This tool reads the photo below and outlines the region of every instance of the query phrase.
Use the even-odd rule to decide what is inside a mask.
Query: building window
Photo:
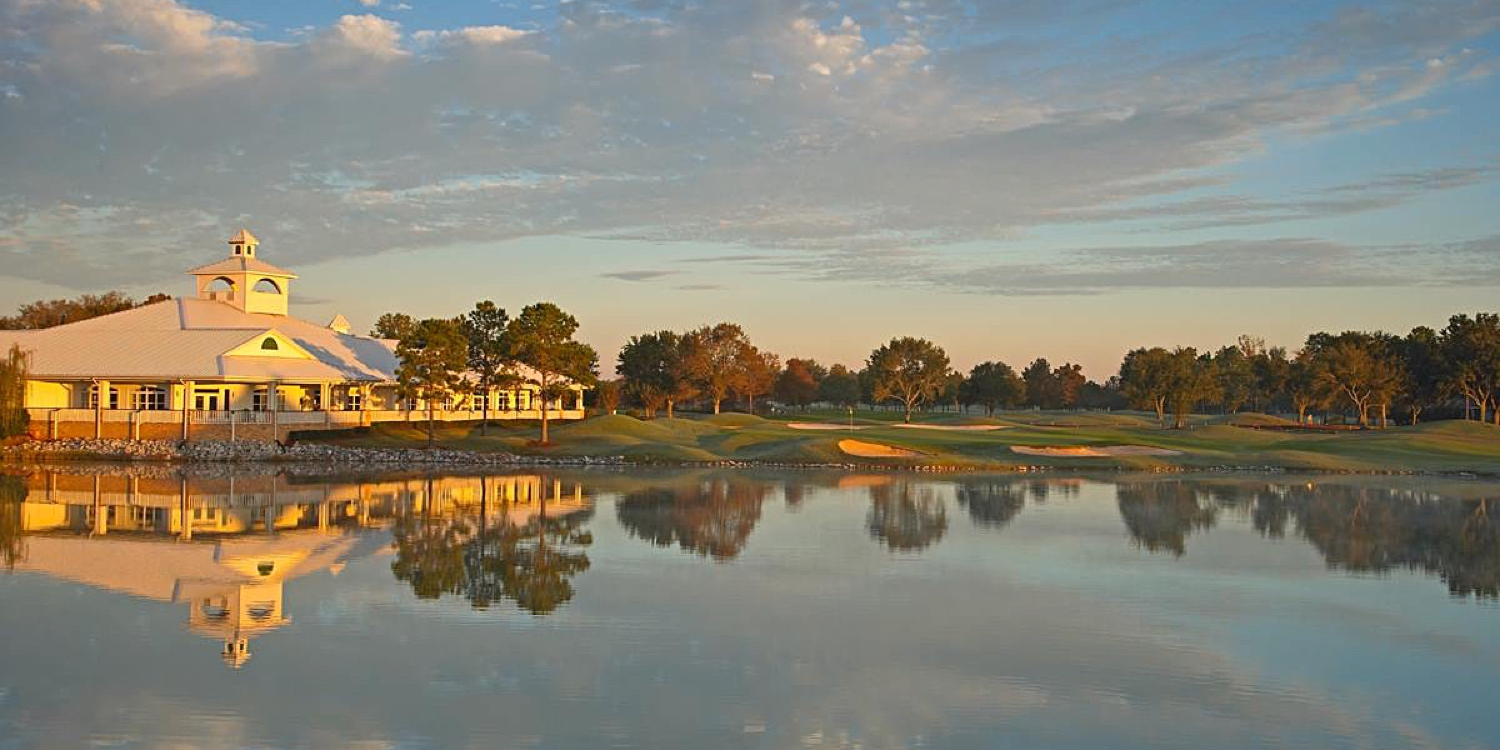
[[[274,338],[268,337],[262,341],[261,348],[262,350],[275,351],[279,350],[279,344]]]
[[[345,410],[352,411],[358,411],[362,409],[363,403],[363,395],[361,391],[358,387],[350,387],[346,393],[344,402]]]
[[[143,386],[135,391],[132,400],[132,408],[136,410],[167,410],[167,393],[165,389],[153,386]]]
[[[532,403],[531,392],[527,390],[522,390],[517,392],[517,404],[516,409],[521,410],[528,410],[532,408]]]
[[[262,278],[254,285],[253,290],[259,293],[276,294],[281,294],[281,290],[277,284],[270,279]]]
[[[118,388],[111,386],[108,390],[107,401],[103,408],[108,409],[115,409],[119,408],[119,392]],[[92,409],[99,409],[99,405],[98,384],[90,385],[88,393],[87,404],[87,408]]]
[[[486,391],[480,391],[473,394],[472,399],[472,410],[483,410],[488,408],[489,393]]]
[[[271,390],[267,388],[258,388],[252,395],[252,410],[258,412],[271,410]]]
[[[510,391],[501,391],[496,394],[496,404],[495,408],[500,411],[510,410]]]

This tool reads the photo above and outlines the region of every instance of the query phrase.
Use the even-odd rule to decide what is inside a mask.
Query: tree
[[[1174,416],[1174,429],[1182,429],[1185,424],[1185,417],[1198,404],[1218,397],[1218,382],[1213,361],[1206,355],[1200,358],[1194,348],[1177,348],[1170,354],[1167,406]]]
[[[852,407],[860,401],[861,389],[858,376],[842,364],[835,364],[829,369],[828,373],[821,381],[818,386],[818,399],[843,407]]]
[[[720,414],[722,401],[744,380],[744,367],[750,356],[751,344],[740,325],[729,323],[720,323],[713,326],[706,326],[685,335],[683,364],[687,379],[704,395],[710,399],[714,414]]]
[[[1087,382],[1087,378],[1082,373],[1080,364],[1065,363],[1054,370],[1051,376],[1053,390],[1057,406],[1064,408],[1077,408],[1082,389]]]
[[[1299,426],[1307,422],[1307,410],[1325,406],[1329,399],[1329,392],[1324,379],[1320,374],[1319,363],[1304,352],[1289,364],[1285,387],[1293,409],[1297,412]]]
[[[818,398],[820,382],[815,373],[820,369],[816,362],[808,359],[789,358],[774,387],[774,393],[779,400],[786,404],[800,408],[805,408]]]
[[[1500,316],[1492,313],[1478,313],[1472,318],[1466,315],[1453,315],[1440,335],[1440,344],[1447,376],[1445,380],[1449,390],[1462,395],[1478,408],[1480,422],[1485,421],[1491,404],[1500,392]],[[1496,424],[1500,424],[1500,410],[1495,411]]]
[[[1019,404],[1025,396],[1025,384],[1010,366],[1002,362],[991,361],[979,364],[972,368],[965,382],[967,395],[972,401],[985,407],[987,415],[993,415],[996,409],[1013,407]]]
[[[1254,350],[1254,341],[1242,336],[1240,346],[1223,347],[1213,357],[1217,374],[1221,403],[1225,414],[1236,414],[1246,402],[1251,400],[1256,386],[1256,380],[1252,357],[1259,353],[1247,355],[1246,350]]]
[[[476,304],[475,309],[462,319],[462,328],[468,343],[468,368],[474,379],[474,385],[482,398],[481,436],[487,434],[491,389],[506,388],[517,385],[520,379],[512,367],[510,347],[506,335],[509,319],[505,310],[486,300]]]
[[[668,418],[672,416],[671,409],[680,390],[682,347],[681,336],[671,331],[664,330],[632,337],[620,350],[615,373],[624,380],[624,390],[641,404],[648,418],[654,418],[658,409],[665,405],[668,409]]]
[[[1136,408],[1153,410],[1157,416],[1159,425],[1164,426],[1167,403],[1173,384],[1173,372],[1174,361],[1170,352],[1160,347],[1136,349],[1128,352],[1122,364],[1119,378],[1121,390],[1130,405]]]
[[[1254,378],[1254,387],[1251,392],[1251,403],[1254,410],[1272,409],[1277,397],[1285,392],[1291,368],[1286,349],[1282,347],[1273,347],[1252,355],[1251,361]]]
[[[1400,356],[1403,361],[1406,380],[1403,387],[1411,424],[1418,424],[1422,410],[1442,399],[1444,392],[1444,364],[1440,338],[1437,332],[1428,327],[1421,326],[1412,329],[1400,343]]]
[[[1056,408],[1058,400],[1058,385],[1055,379],[1053,368],[1045,358],[1038,358],[1030,363],[1021,374],[1026,390],[1026,403],[1031,406],[1045,409]]]
[[[85,294],[75,299],[40,300],[19,306],[16,316],[0,318],[0,329],[8,330],[25,329],[43,329],[76,322],[132,309],[139,306],[130,296],[118,291],[111,291],[101,295]],[[171,298],[166,295],[152,295],[143,305]]]
[[[734,389],[747,398],[747,412],[754,414],[754,396],[769,394],[774,387],[781,370],[780,358],[775,354],[770,352],[762,352],[753,346],[749,346],[743,353],[740,369],[740,378]]]
[[[417,325],[417,321],[409,315],[402,313],[383,313],[377,320],[374,327],[370,332],[370,336],[382,339],[399,341],[412,335]]]
[[[595,393],[598,408],[604,413],[612,415],[617,413],[620,404],[622,391],[620,380],[599,380],[595,387]]]
[[[516,319],[510,322],[506,333],[514,359],[532,369],[531,381],[537,388],[541,403],[541,445],[549,445],[549,413],[551,402],[568,393],[572,385],[591,386],[596,380],[597,355],[592,347],[572,339],[579,326],[575,318],[551,302],[540,302],[525,307]]]
[[[1386,403],[1400,385],[1399,362],[1395,361],[1381,337],[1375,334],[1351,331],[1335,335],[1316,333],[1309,336],[1304,352],[1309,357],[1318,377],[1329,390],[1345,399],[1356,410],[1360,427],[1369,427],[1369,410],[1372,404]]]
[[[949,370],[949,358],[940,347],[924,339],[908,337],[894,339],[873,351],[869,357],[867,367],[873,378],[873,396],[876,401],[892,398],[903,404],[905,423],[911,423],[913,410],[935,397],[944,386]]]
[[[405,337],[398,341],[395,352],[400,362],[396,374],[401,393],[425,400],[427,415],[427,448],[433,447],[435,439],[434,405],[441,403],[446,404],[449,399],[465,391],[468,386],[464,376],[468,361],[468,342],[458,319],[426,319],[415,324]]]
[[[0,361],[0,439],[26,435],[29,428],[29,415],[25,403],[25,394],[28,375],[28,358],[18,345],[12,345],[6,357]]]

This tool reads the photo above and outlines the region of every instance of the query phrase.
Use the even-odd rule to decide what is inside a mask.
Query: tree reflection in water
[[[7,570],[12,570],[23,557],[25,549],[23,536],[22,501],[26,498],[27,492],[26,487],[19,477],[0,475],[0,561]]]
[[[1211,499],[1197,491],[1193,485],[1180,480],[1157,480],[1148,482],[1121,484],[1117,487],[1117,499],[1120,515],[1134,543],[1151,552],[1168,551],[1179,557],[1186,553],[1186,538],[1195,531],[1204,531],[1213,527],[1218,518],[1218,509]]]
[[[592,515],[592,509],[550,516],[545,490],[539,495],[537,511],[521,526],[511,522],[511,503],[490,501],[487,483],[481,481],[481,500],[472,518],[459,509],[449,513],[431,514],[431,503],[424,503],[423,513],[400,516],[392,528],[396,557],[391,569],[397,579],[408,583],[419,598],[436,598],[446,595],[464,596],[475,609],[485,609],[506,598],[533,615],[552,613],[576,595],[571,579],[591,566],[584,548],[592,544],[592,534],[582,526]],[[499,509],[498,520],[491,519],[492,511]]]
[[[769,483],[756,480],[725,477],[690,480],[675,486],[657,487],[625,495],[616,505],[618,521],[631,535],[661,547],[676,545],[683,550],[720,561],[732,560],[742,552],[762,513],[762,506],[772,487]]]
[[[1356,572],[1383,573],[1401,569],[1437,574],[1454,596],[1500,597],[1500,523],[1494,515],[1500,498],[1457,499],[1418,492],[1351,485],[1306,485],[1237,487],[1232,503],[1250,516],[1255,527],[1270,538],[1284,533],[1289,520],[1296,525],[1297,533],[1314,546],[1332,568]]]
[[[897,480],[892,482],[869,487],[871,507],[867,516],[867,525],[870,535],[892,551],[903,552],[920,551],[940,541],[947,530],[946,506],[930,482]]]
[[[1024,507],[1027,493],[1027,486],[1018,482],[996,481],[960,482],[956,492],[958,505],[967,510],[971,520],[975,526],[997,530],[1004,528],[1017,516]]]

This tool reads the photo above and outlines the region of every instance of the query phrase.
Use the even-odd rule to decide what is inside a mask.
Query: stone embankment
[[[348,447],[303,443],[287,446],[261,441],[199,441],[183,443],[173,441],[78,438],[50,441],[38,441],[0,447],[0,456],[13,459],[86,459],[120,461],[251,462],[263,461],[409,465],[424,464],[467,465],[549,465],[568,466],[621,464],[624,460],[618,457],[536,456],[441,449],[393,449]]]

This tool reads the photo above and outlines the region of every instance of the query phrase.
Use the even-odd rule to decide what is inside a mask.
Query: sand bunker
[[[857,429],[866,429],[868,426],[856,426],[852,427],[846,424],[794,422],[786,424],[788,428],[800,430],[831,431]]]
[[[1137,445],[1099,446],[1049,447],[1021,446],[1010,446],[1013,452],[1025,455],[1049,457],[1075,457],[1080,458],[1134,456],[1165,456],[1180,455],[1181,451]]]
[[[849,455],[858,457],[873,458],[909,457],[920,455],[918,452],[898,447],[850,439],[839,440],[838,446],[840,450]]]
[[[990,431],[1006,429],[1004,425],[939,425],[917,424],[898,424],[894,427],[918,429],[952,431]]]

